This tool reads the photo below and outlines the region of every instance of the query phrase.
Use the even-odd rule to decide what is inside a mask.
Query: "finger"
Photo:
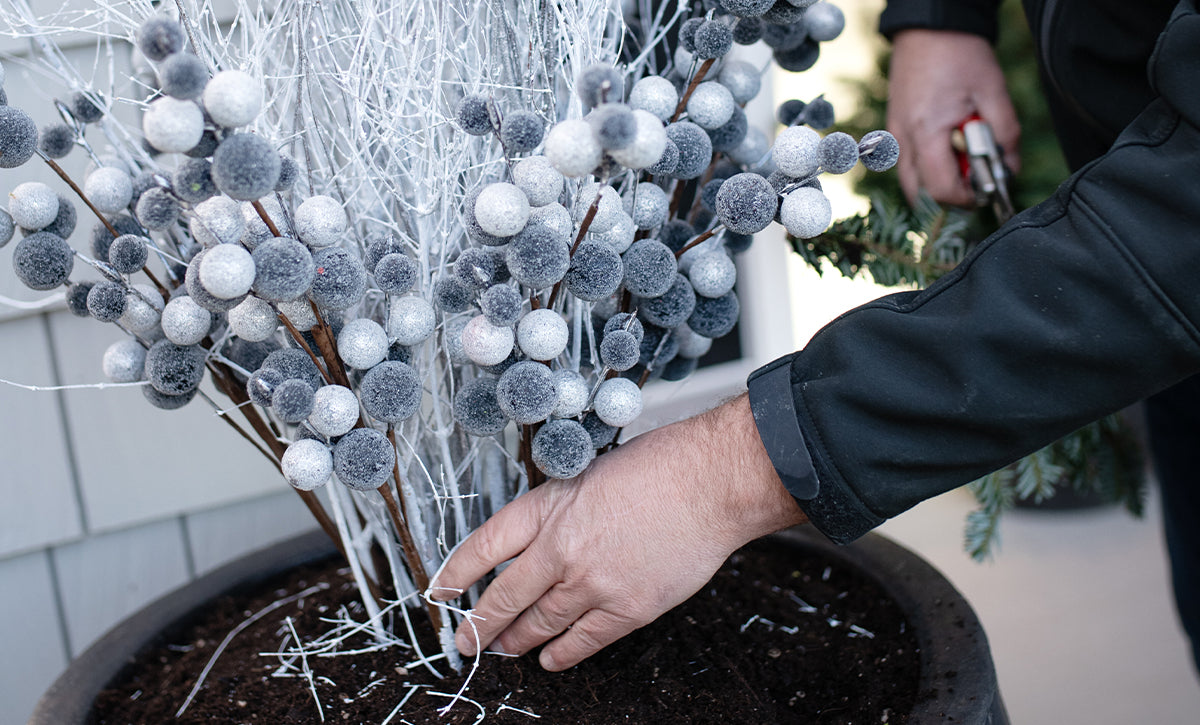
[[[560,634],[589,610],[589,605],[580,595],[561,583],[553,587],[524,612],[517,620],[497,637],[496,642],[501,650],[509,654],[520,655]]]
[[[499,634],[507,629],[518,616],[542,597],[558,580],[550,557],[543,553],[535,546],[525,551],[485,589],[472,613],[472,622],[461,624],[456,634],[456,645],[462,654],[469,656],[488,647]]]
[[[563,634],[545,646],[539,656],[539,662],[544,669],[551,671],[560,671],[572,667],[609,644],[631,632],[643,624],[627,618],[618,616],[604,610],[592,609],[587,612]]]
[[[934,199],[941,203],[967,207],[975,201],[968,184],[962,178],[959,165],[952,146],[950,129],[946,129],[944,133],[936,132],[925,134],[917,140],[916,159],[917,173],[919,185]]]
[[[910,205],[915,204],[920,186],[914,154],[908,152],[905,143],[901,142],[901,151],[897,165],[897,171],[902,190]]]

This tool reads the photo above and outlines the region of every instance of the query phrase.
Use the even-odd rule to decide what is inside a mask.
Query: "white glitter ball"
[[[669,200],[664,190],[653,183],[638,184],[635,191],[628,191],[623,200],[624,211],[631,216],[637,228],[645,230],[652,229],[661,225],[666,221],[669,209]]]
[[[642,391],[634,381],[621,377],[616,377],[605,381],[599,386],[593,404],[597,416],[606,424],[620,428],[629,425],[640,415],[643,405]]]
[[[97,209],[105,213],[115,213],[128,207],[132,199],[133,190],[131,177],[122,169],[110,167],[100,167],[87,176],[84,185],[84,193]]]
[[[581,189],[573,209],[573,219],[577,224],[582,223],[599,193],[599,200],[596,213],[588,228],[589,233],[603,234],[620,221],[620,216],[624,213],[622,199],[616,190],[610,185],[601,185],[596,182],[591,182]]]
[[[560,122],[551,128],[544,141],[544,154],[558,171],[568,177],[581,177],[589,174],[601,163],[603,151],[590,124],[580,119],[573,119]]]
[[[183,295],[171,299],[166,305],[162,313],[161,325],[166,338],[176,345],[187,346],[197,344],[207,336],[212,324],[212,313],[201,307],[189,296]]]
[[[632,108],[646,111],[661,121],[666,121],[673,115],[679,100],[679,95],[673,83],[669,80],[661,76],[646,76],[635,83],[630,93],[628,103]]]
[[[561,418],[575,417],[581,414],[586,407],[590,391],[586,381],[578,372],[565,369],[561,369],[554,372],[554,379],[557,392],[557,401],[552,415]]]
[[[52,188],[42,182],[24,182],[13,189],[9,195],[9,213],[16,225],[26,229],[39,230],[54,222],[58,214],[60,202],[56,193]]]
[[[820,138],[816,131],[806,126],[791,126],[780,131],[775,140],[772,151],[773,158],[778,169],[787,175],[798,178],[806,178],[815,172],[819,164],[819,157],[817,151]]]
[[[737,273],[736,266],[731,258],[723,252],[719,251],[709,253],[693,261],[688,272],[688,277],[696,293],[704,297],[713,298],[721,297],[731,289],[736,281]]]
[[[818,188],[802,187],[791,192],[783,199],[780,209],[780,219],[791,235],[803,239],[811,238],[823,233],[832,221],[832,209],[828,199]]]
[[[386,325],[386,331],[389,339],[402,345],[411,346],[423,342],[433,333],[436,323],[436,314],[430,302],[422,297],[411,296],[397,297],[392,300]]]
[[[227,316],[230,329],[235,335],[249,342],[258,342],[269,339],[276,331],[280,323],[275,311],[269,303],[255,296],[251,295],[228,312]]]
[[[333,471],[333,458],[328,448],[319,441],[311,439],[303,439],[290,444],[281,459],[281,469],[284,476],[292,486],[300,490],[309,491],[319,487],[328,481]]]
[[[646,110],[636,109],[632,112],[636,123],[635,138],[630,145],[622,149],[614,149],[609,152],[613,159],[624,166],[633,169],[641,169],[651,166],[660,160],[666,147],[667,139],[665,128],[656,116]]]
[[[732,60],[726,62],[718,78],[719,82],[729,90],[735,103],[744,104],[755,98],[761,89],[761,77],[759,71],[754,65],[742,60]]]
[[[738,164],[747,165],[756,165],[768,152],[770,145],[764,132],[755,126],[751,126],[748,130],[745,138],[733,149],[727,153],[730,159]]]
[[[712,130],[720,127],[728,122],[733,113],[735,105],[732,95],[726,87],[715,81],[707,81],[701,83],[696,87],[688,101],[687,108],[688,119],[705,129]]]
[[[476,199],[475,208],[475,217],[482,230],[497,237],[508,237],[516,234],[524,228],[528,220],[531,208],[527,197],[521,189],[512,184],[500,182],[491,184],[484,188]]]
[[[360,410],[358,398],[351,389],[338,385],[325,385],[315,392],[313,409],[308,418],[308,422],[317,432],[330,437],[343,435],[353,429],[359,418]]]
[[[208,250],[201,261],[199,269],[199,280],[204,289],[218,299],[234,299],[249,291],[254,281],[256,272],[254,261],[250,253],[240,245],[230,244],[220,244]]]
[[[193,214],[188,226],[194,240],[207,247],[211,247],[220,244],[234,244],[239,242],[245,234],[246,222],[242,214],[240,202],[219,194],[193,206]]]
[[[244,72],[236,70],[218,72],[208,83],[203,94],[203,103],[211,118],[219,125],[231,128],[247,125],[255,119],[261,109],[263,101],[263,91],[261,83],[254,77]]]
[[[568,327],[566,321],[555,311],[543,308],[531,311],[524,315],[517,326],[517,342],[523,352],[531,359],[542,361],[552,360],[565,350],[568,340]]]
[[[150,104],[142,119],[143,132],[148,142],[155,148],[164,153],[182,153],[195,147],[202,137],[204,129],[204,117],[201,108],[193,101],[181,100],[170,97],[163,97]]]
[[[573,240],[575,225],[570,212],[562,205],[557,203],[553,203],[535,208],[531,211],[529,224],[535,223],[551,230],[565,239]]]
[[[104,374],[112,383],[129,383],[142,381],[147,350],[133,338],[125,338],[114,343],[107,348],[102,357],[102,369]]]
[[[349,219],[342,205],[336,200],[328,196],[312,196],[297,207],[295,214],[296,231],[300,240],[311,247],[325,247],[339,242],[349,225]]]
[[[317,323],[316,316],[307,298],[303,297],[293,301],[277,303],[276,307],[298,331],[310,331]]]
[[[337,338],[339,356],[349,367],[360,370],[368,370],[385,359],[389,348],[388,337],[382,326],[372,320],[365,318],[359,318],[346,323]]]
[[[678,356],[695,359],[703,356],[712,348],[713,339],[694,332],[686,323],[674,329],[673,335],[679,344]]]
[[[510,327],[497,327],[488,322],[485,316],[480,315],[470,320],[463,329],[461,336],[463,351],[470,360],[480,366],[496,365],[504,361],[511,353],[515,339],[513,331]]]
[[[553,166],[547,158],[541,155],[528,157],[519,161],[513,168],[513,183],[526,194],[529,204],[533,207],[542,207],[558,200],[563,190],[564,178]]]
[[[158,290],[148,284],[136,283],[132,285],[133,290],[126,296],[126,310],[118,320],[121,325],[132,332],[140,334],[145,334],[155,329],[159,324],[164,304],[162,297]]]
[[[595,234],[596,239],[606,242],[616,250],[618,254],[623,254],[632,245],[637,230],[632,217],[622,211],[621,217],[617,221],[610,229],[600,234]]]

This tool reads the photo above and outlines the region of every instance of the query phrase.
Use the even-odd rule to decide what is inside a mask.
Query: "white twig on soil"
[[[301,671],[303,676],[307,681],[321,722],[325,721],[323,710],[315,685],[313,673],[308,663],[307,655],[302,642],[295,629],[292,618],[288,615],[286,622],[293,638],[297,644],[297,650],[301,659],[302,666]]]
[[[539,720],[542,716],[529,711],[514,707],[502,703],[497,709],[496,712],[497,716],[502,711],[507,710],[516,712]]]

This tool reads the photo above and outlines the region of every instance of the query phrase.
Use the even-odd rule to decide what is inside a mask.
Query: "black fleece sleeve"
[[[1151,80],[1160,96],[1127,128],[1107,155],[1080,170],[1050,200],[1022,214],[983,243],[959,268],[924,291],[891,295],[852,310],[828,325],[802,350],[753,374],[750,400],[760,429],[796,432],[762,436],[776,467],[794,460],[799,445],[810,459],[816,484],[796,497],[815,525],[834,540],[846,542],[922,500],[965,483],[1033,451],[1084,424],[1200,372],[1200,86],[1200,21],[1193,0],[1185,0],[1176,11],[1151,60]],[[758,414],[763,404],[755,400],[756,381],[784,365],[790,374],[794,421]]]
[[[997,35],[997,9],[1001,0],[888,0],[887,5],[880,17],[880,32],[890,38],[898,31],[911,28],[954,30],[980,35],[994,43]]]

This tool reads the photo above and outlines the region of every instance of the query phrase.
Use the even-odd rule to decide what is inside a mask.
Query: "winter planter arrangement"
[[[339,627],[349,627],[407,672],[459,678],[437,709],[450,718],[496,711],[502,703],[477,704],[479,660],[463,662],[451,633],[479,592],[442,604],[426,596],[430,578],[456,544],[503,505],[549,478],[571,478],[613,446],[642,410],[642,387],[682,380],[739,318],[735,258],[760,230],[778,221],[796,238],[815,238],[832,222],[820,175],[891,168],[900,152],[889,133],[824,133],[834,121],[828,102],[792,103],[772,143],[742,109],[760,90],[763,68],[738,58],[738,47],[764,42],[783,69],[805,71],[843,27],[842,13],[826,2],[741,0],[712,3],[618,3],[613,0],[394,3],[390,0],[283,0],[265,5],[238,0],[231,24],[201,0],[108,2],[41,15],[25,0],[0,2],[0,31],[33,41],[38,66],[64,82],[68,100],[54,102],[63,121],[39,129],[20,107],[0,105],[0,168],[43,162],[61,176],[62,188],[15,179],[0,219],[0,242],[14,244],[12,272],[30,289],[61,294],[72,313],[112,325],[117,338],[100,363],[111,384],[139,386],[152,406],[211,405],[237,434],[278,467],[346,563],[354,604],[338,603],[326,632],[293,632],[273,646],[292,664]],[[105,89],[89,86],[54,43],[60,33],[95,33],[98,52],[111,57],[125,40],[134,48],[134,77]],[[325,719],[313,668],[291,681],[301,720]],[[72,152],[90,156],[90,171],[75,180],[57,162]],[[92,225],[84,250],[66,242],[78,224]],[[137,124],[121,123],[117,109],[137,110]],[[388,722],[406,722],[405,710],[396,703]],[[199,390],[205,378],[227,401]],[[898,623],[925,617],[906,608]],[[170,599],[152,609],[180,612]]]

